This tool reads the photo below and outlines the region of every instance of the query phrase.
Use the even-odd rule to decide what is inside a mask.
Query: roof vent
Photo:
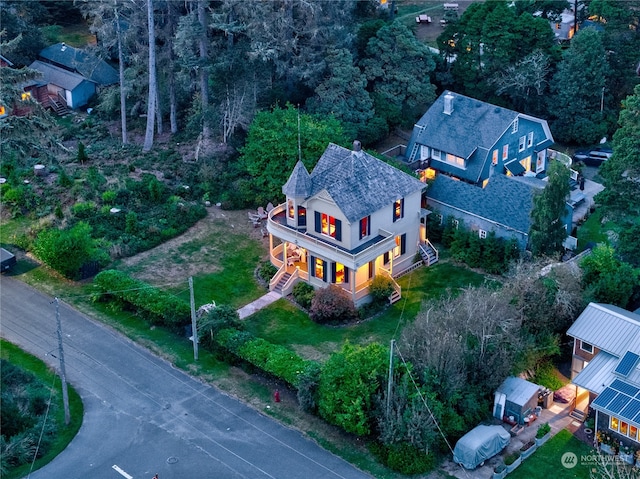
[[[354,152],[358,152],[361,151],[361,142],[357,140],[356,139],[353,143],[353,150]]]
[[[61,47],[61,51],[65,51],[66,49],[66,44],[63,42],[62,41]]]
[[[449,93],[447,93],[444,97],[444,108],[443,112],[444,114],[451,115],[451,114],[453,110],[453,102],[454,96]]]

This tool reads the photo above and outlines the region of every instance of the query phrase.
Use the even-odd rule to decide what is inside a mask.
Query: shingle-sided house
[[[98,87],[111,85],[119,82],[118,72],[103,60],[89,53],[62,43],[58,43],[50,46],[44,49],[38,54],[41,61],[77,74],[95,83]]]
[[[350,150],[330,143],[310,174],[299,160],[282,190],[287,200],[270,211],[267,226],[270,245],[270,258],[273,265],[279,268],[269,287],[288,295],[296,281],[305,281],[319,289],[334,283],[347,291],[357,306],[369,302],[368,286],[376,275],[394,276],[412,266],[420,246],[426,244],[426,210],[421,209],[421,196],[426,184],[362,151],[359,142],[354,142],[354,149]]]
[[[596,412],[596,428],[601,431],[605,431],[616,438],[637,448],[640,443],[640,315],[612,305],[594,303],[590,303],[566,333],[574,339],[571,373],[573,384],[577,386],[578,394],[585,390],[589,392],[590,406]]]
[[[469,183],[482,186],[493,173],[511,175],[536,174],[544,172],[547,166],[547,148],[554,142],[546,121],[445,90],[415,126],[405,152],[405,161],[414,169],[431,169]]]

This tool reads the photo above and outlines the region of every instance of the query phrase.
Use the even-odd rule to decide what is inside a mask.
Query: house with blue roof
[[[588,394],[588,407],[595,412],[595,429],[609,436],[618,444],[622,443],[637,449],[640,445],[640,315],[612,305],[596,303],[590,303],[572,325],[566,333],[573,338],[573,352],[571,368],[572,383],[576,388],[576,395]]]
[[[444,91],[415,125],[403,159],[414,169],[428,170],[427,177],[440,173],[474,185],[485,186],[490,176],[495,173],[511,176],[533,176],[544,173],[547,167],[547,149],[554,141],[546,121],[449,91]]]
[[[426,219],[428,211],[422,208],[422,193],[427,185],[415,178],[361,150],[360,143],[356,141],[352,150],[330,143],[310,173],[299,160],[282,189],[286,201],[269,212],[267,223],[269,238],[270,262],[279,269],[271,281],[270,290],[290,295],[296,281],[304,281],[317,288],[335,285],[343,289],[358,306],[370,301],[369,287],[374,277],[381,275],[391,279],[395,289],[390,301],[400,299],[401,291],[394,278],[416,266],[416,253],[421,251],[428,265],[437,260],[437,253],[426,239]]]
[[[41,61],[77,74],[94,83],[99,87],[107,86],[115,84],[119,82],[119,76],[116,70],[103,60],[94,55],[83,50],[68,45],[63,42],[49,46],[39,52],[39,58]]]

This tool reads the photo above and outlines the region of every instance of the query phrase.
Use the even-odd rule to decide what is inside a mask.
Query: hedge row
[[[103,294],[119,300],[132,306],[137,310],[142,312],[152,323],[166,326],[173,328],[189,324],[190,320],[190,308],[187,303],[171,294],[158,289],[148,284],[130,277],[122,272],[114,270],[105,270],[96,275],[93,283],[102,290]]]
[[[271,343],[261,338],[257,338],[248,332],[229,328],[219,332],[215,338],[219,346],[260,369],[284,381],[291,386],[298,389],[301,376],[310,368],[316,368],[317,362],[305,360],[290,350],[282,346]]]

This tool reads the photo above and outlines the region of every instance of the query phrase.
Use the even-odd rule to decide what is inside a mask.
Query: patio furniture
[[[264,208],[260,206],[257,210],[257,214],[260,219],[267,219],[268,215],[268,211],[267,213]]]
[[[274,209],[274,205],[270,202],[267,204],[266,211],[268,213],[272,210]]]
[[[256,227],[260,226],[261,218],[256,214],[250,213],[252,212],[248,212],[249,221],[251,221],[254,227]]]

